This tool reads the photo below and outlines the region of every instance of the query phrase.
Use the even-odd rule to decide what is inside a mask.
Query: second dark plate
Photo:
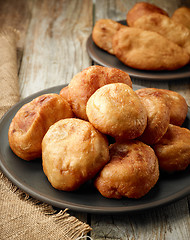
[[[190,77],[190,64],[187,65],[177,70],[171,71],[146,71],[135,69],[132,68],[125,65],[118,59],[113,55],[112,55],[96,46],[92,39],[92,35],[90,35],[87,41],[86,45],[87,51],[90,57],[97,63],[103,66],[108,67],[112,67],[120,69],[126,72],[132,77],[139,78],[147,80],[151,80],[164,81],[173,80]],[[126,21],[122,20],[124,21],[120,21],[118,22],[126,26]]]

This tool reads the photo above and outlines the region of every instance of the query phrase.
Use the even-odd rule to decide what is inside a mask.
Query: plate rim
[[[80,212],[92,213],[101,214],[111,214],[132,213],[145,211],[163,206],[181,199],[188,195],[190,192],[190,185],[184,189],[181,190],[174,194],[162,199],[154,201],[155,202],[142,203],[138,205],[132,205],[126,206],[128,205],[121,206],[107,207],[107,208],[99,206],[92,206],[84,204],[84,205],[76,203],[65,201],[56,200],[55,198],[39,192],[36,188],[31,187],[19,180],[18,176],[15,176],[14,171],[10,170],[4,165],[2,160],[3,156],[0,150],[0,168],[5,175],[12,183],[30,196],[38,200],[59,208],[69,208],[70,210],[74,210]],[[30,99],[45,93],[48,92],[55,92],[69,84],[60,85],[45,89],[32,94],[25,98],[24,98],[9,109],[7,113],[1,118],[0,123],[0,134],[2,128],[5,121],[16,107],[22,106],[25,102],[30,100]],[[133,84],[134,87],[143,87],[137,85]],[[188,111],[190,110],[188,107]]]

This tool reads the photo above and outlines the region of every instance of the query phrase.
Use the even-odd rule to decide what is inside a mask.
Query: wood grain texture
[[[21,53],[19,77],[21,99],[35,92],[54,86],[69,83],[73,76],[75,74],[91,64],[91,60],[86,51],[86,40],[92,29],[92,4],[91,0],[72,1],[64,0],[33,0],[23,2],[15,1],[13,5],[17,12],[22,12],[22,15],[26,16],[28,21],[27,28],[16,24],[21,33],[21,37],[23,56]],[[73,212],[71,210],[71,215],[73,215],[83,222],[87,222],[87,214],[83,213]],[[30,12],[28,12],[28,3],[30,7]],[[20,14],[16,17],[20,19]],[[21,7],[23,11],[19,11]]]
[[[118,239],[123,240],[148,240],[159,239],[161,240],[166,239],[173,240],[180,239],[185,240],[190,239],[190,224],[188,198],[185,198],[177,202],[161,208],[134,215],[127,215],[127,214],[120,216],[111,215],[107,216],[97,215],[92,215],[91,220],[91,226],[93,230],[91,234],[92,238],[97,240],[101,240],[105,239],[110,240],[114,240]],[[122,0],[114,1],[106,1],[96,0],[96,11],[94,20],[96,21],[101,18],[110,18],[117,21],[125,19],[126,13],[135,3],[141,1],[126,1]],[[182,79],[175,81],[151,81],[132,78],[132,82],[135,84],[141,85],[145,87],[152,87],[170,89],[178,92],[184,96],[189,105],[190,103],[190,79]],[[171,15],[175,9],[183,5],[189,6],[189,1],[172,0],[174,1],[154,0],[156,1],[146,1],[155,4],[166,10]]]
[[[51,1],[53,0],[44,0],[40,1],[34,1],[34,6],[33,6],[31,19],[28,30],[25,43],[25,49],[20,72],[20,86],[21,96],[25,97],[33,93],[46,88],[70,82],[74,74],[91,65],[91,61],[86,51],[86,40],[90,33],[92,28],[92,2],[89,0],[76,1],[78,0],[69,1],[59,0]]]
[[[114,216],[110,215],[108,216],[104,216],[100,215],[92,217],[93,227],[92,235],[93,239],[103,240],[104,239],[114,239],[127,240],[131,239],[138,240],[146,240],[169,239],[189,239],[190,236],[188,231],[190,222],[189,218],[185,218],[188,208],[187,203],[184,199],[175,204],[171,204],[169,210],[167,206],[159,210],[155,210],[147,211],[143,213],[131,215],[118,215]],[[175,230],[177,227],[177,231]]]

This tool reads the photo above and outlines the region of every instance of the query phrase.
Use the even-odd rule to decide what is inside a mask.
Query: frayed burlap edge
[[[33,234],[27,234],[33,239],[37,239],[41,235],[42,239],[55,239],[72,240],[79,239],[84,236],[90,231],[92,230],[89,225],[80,221],[66,212],[69,209],[61,210],[58,212],[50,205],[39,201],[31,197],[13,184],[4,175],[1,171],[0,173],[1,189],[3,185],[5,189],[11,193],[8,194],[14,194],[17,201],[21,201],[20,204],[27,203],[29,208],[33,210],[33,214],[42,214],[45,216],[38,216],[44,221],[40,224],[43,224],[43,230],[48,232],[49,228],[46,230],[46,222],[50,222],[47,227],[51,226],[55,226],[54,238],[49,235],[45,238],[43,233],[36,233],[35,237],[35,230]],[[1,237],[0,235],[1,239],[21,239],[22,234],[15,235],[15,234],[10,237],[5,232]],[[7,209],[7,211],[10,215],[10,209]],[[13,231],[10,228],[6,231]],[[6,199],[10,201],[12,199]],[[0,226],[2,226],[2,223],[0,223]],[[27,237],[23,239],[28,239]],[[27,211],[27,208],[24,210]],[[11,214],[15,214],[14,212]],[[1,215],[2,210],[0,214]],[[61,238],[58,237],[61,236]],[[17,207],[19,206],[14,206]],[[2,220],[2,215],[1,218]],[[22,230],[25,231],[27,230]]]

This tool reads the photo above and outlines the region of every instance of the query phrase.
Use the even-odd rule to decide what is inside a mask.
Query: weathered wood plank
[[[189,213],[188,198],[181,199],[182,200],[164,207],[143,213],[132,215],[127,215],[127,214],[120,216],[111,215],[107,216],[97,215],[92,215],[91,222],[91,226],[93,230],[91,234],[92,238],[97,240],[110,239],[117,239],[124,240],[131,239],[135,240],[140,239],[144,240],[151,239],[183,239],[185,240],[190,238],[190,232],[189,225],[190,227]],[[113,0],[107,1],[96,0],[96,4],[95,21],[101,18],[110,18],[117,21],[125,19],[126,13],[137,1],[124,1],[120,0],[116,1]],[[141,85],[145,87],[153,87],[170,89],[177,91],[183,95],[189,104],[190,92],[190,80],[188,79],[177,81],[151,81],[132,78],[133,83]],[[190,2],[186,1],[175,0],[173,1],[156,0],[154,1],[147,1],[155,4],[166,10],[171,15],[176,8],[184,5],[189,6]]]
[[[99,240],[108,239],[106,240],[114,239],[127,240],[131,239],[136,240],[144,240],[173,239],[183,239],[185,240],[190,238],[189,225],[190,227],[190,220],[187,216],[188,207],[187,203],[188,202],[184,199],[175,204],[171,204],[169,208],[167,207],[163,207],[159,209],[145,212],[143,213],[131,215],[117,215],[115,216],[111,215],[107,216],[99,215],[93,215],[91,227],[92,225],[93,230],[91,235],[93,239]]]
[[[61,0],[54,1],[48,0],[44,0],[42,1],[34,1],[34,6],[32,10],[32,16],[28,30],[25,43],[25,49],[20,72],[20,84],[21,96],[25,97],[42,89],[66,83],[69,83],[73,76],[75,74],[91,64],[91,61],[86,51],[86,40],[90,33],[92,28],[92,2],[89,0],[75,1]]]
[[[23,98],[31,94],[40,90],[65,83],[69,83],[74,74],[91,65],[91,60],[88,56],[86,50],[86,40],[90,33],[92,28],[92,4],[91,0],[74,1],[64,0],[45,0],[41,1],[35,0],[32,3],[31,19],[27,31],[25,29],[21,29],[23,32],[23,36],[26,32],[26,39],[24,43],[24,53],[22,58],[22,62],[19,75],[21,98]],[[72,212],[69,212],[80,220],[87,223],[87,214]]]

